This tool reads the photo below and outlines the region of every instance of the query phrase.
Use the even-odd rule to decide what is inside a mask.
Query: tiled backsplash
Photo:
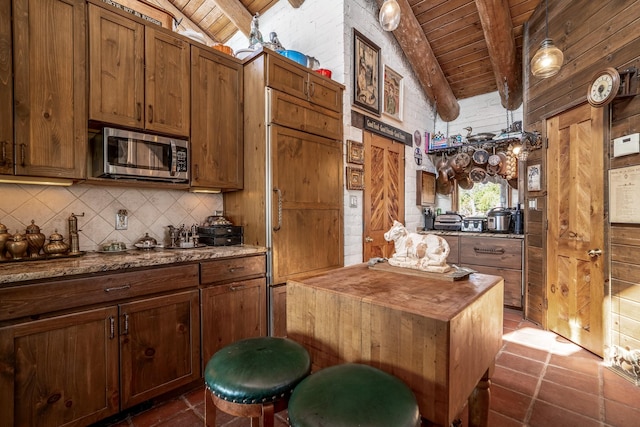
[[[147,232],[159,242],[166,242],[168,231],[167,225],[178,226],[182,224],[191,225],[195,223],[201,224],[207,217],[224,208],[222,194],[191,193],[186,191],[96,186],[81,184],[65,187],[32,185],[0,184],[0,222],[6,226],[11,234],[18,232],[23,233],[33,219],[47,238],[57,229],[68,244],[68,219],[71,214],[79,215],[78,220],[80,251],[98,250],[100,244],[111,241],[122,241],[130,247]],[[128,213],[128,228],[124,230],[115,230],[117,211],[125,208]]]

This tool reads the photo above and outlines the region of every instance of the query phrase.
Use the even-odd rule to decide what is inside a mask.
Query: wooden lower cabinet
[[[151,298],[124,304],[119,307],[120,357],[121,408],[125,409],[200,378],[200,350],[199,341],[200,331],[198,291],[194,289],[190,291],[161,297]]]
[[[203,364],[205,365],[215,352],[227,345],[241,339],[266,335],[266,284],[265,279],[252,279],[244,281],[214,286],[201,290],[203,341]]]
[[[117,307],[113,306],[73,314],[32,321],[0,329],[0,366],[0,403],[1,423],[5,426],[84,426],[116,413],[119,409]]]
[[[201,263],[201,287],[202,360],[203,368],[216,351],[233,342],[241,339],[267,335],[266,296],[266,261],[264,255],[256,256],[218,260]]]

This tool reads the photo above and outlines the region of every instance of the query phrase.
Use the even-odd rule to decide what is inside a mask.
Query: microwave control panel
[[[177,150],[176,156],[177,160],[176,165],[176,171],[179,172],[188,172],[188,159],[187,150],[186,148],[178,147]]]

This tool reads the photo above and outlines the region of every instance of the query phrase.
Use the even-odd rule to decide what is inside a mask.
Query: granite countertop
[[[210,246],[193,249],[160,249],[148,250],[131,249],[121,253],[107,254],[96,252],[88,252],[81,256],[75,257],[34,261],[27,261],[5,262],[0,263],[0,285],[12,284],[19,282],[62,277],[92,273],[115,271],[124,269],[157,266],[178,263],[194,262],[226,257],[241,256],[266,253],[266,248],[248,245],[239,245],[237,246],[222,246],[214,247]]]
[[[424,228],[418,228],[417,232],[420,234],[433,234],[437,235],[466,236],[489,237],[515,239],[524,239],[524,235],[522,234],[505,233],[485,232],[465,232],[459,231],[437,230],[424,230]]]

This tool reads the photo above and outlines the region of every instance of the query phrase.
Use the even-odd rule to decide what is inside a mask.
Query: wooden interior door
[[[338,141],[275,125],[270,125],[270,137],[272,161],[272,212],[273,284],[283,283],[290,279],[343,266],[343,161],[342,144]]]
[[[364,202],[364,234],[363,253],[365,262],[374,257],[388,258],[392,255],[394,248],[393,242],[387,242],[382,235],[391,228],[394,219],[404,223],[404,145],[378,135],[364,131],[365,157],[364,173],[365,177]]]
[[[603,110],[585,104],[547,120],[548,151],[547,155],[548,209],[547,253],[547,327],[596,354],[603,356],[604,260],[600,252],[604,249],[604,146]]]

